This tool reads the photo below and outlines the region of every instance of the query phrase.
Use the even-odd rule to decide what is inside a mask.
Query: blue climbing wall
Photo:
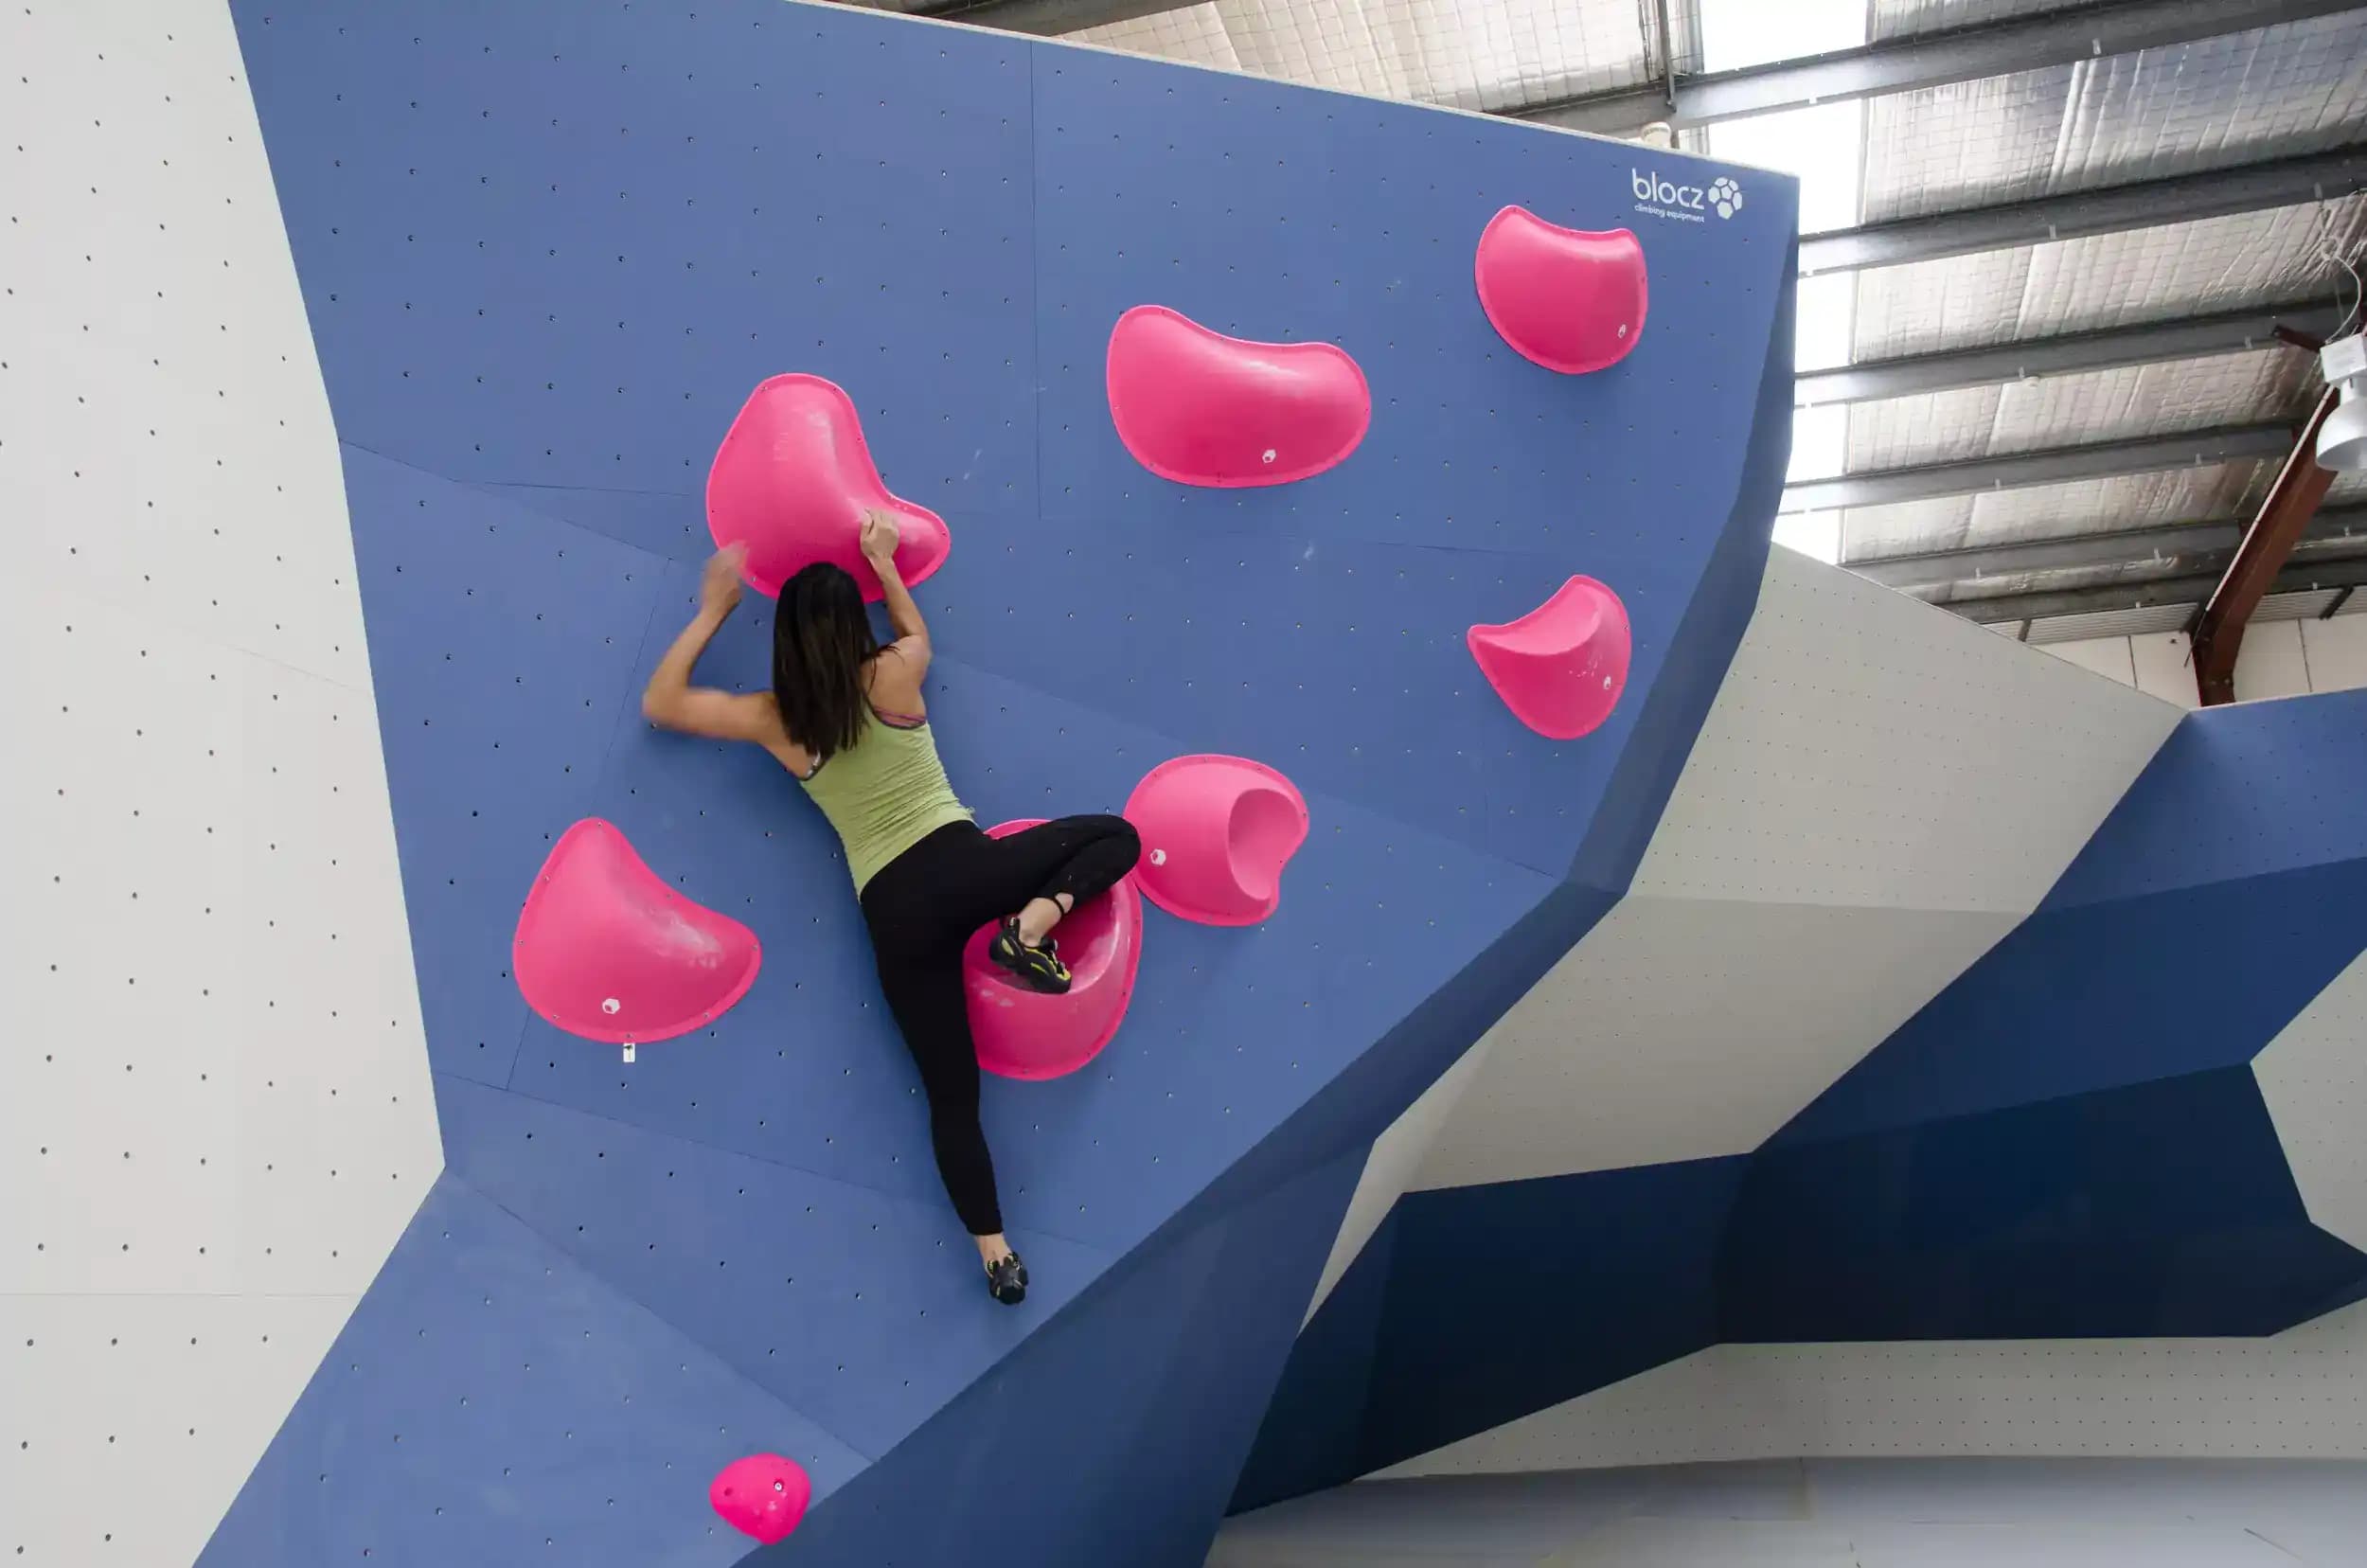
[[[1284,1369],[1235,1500],[1245,1508],[1337,1484],[1557,1404],[1711,1344],[2273,1334],[2367,1295],[2367,1255],[2311,1221],[2251,1061],[2367,945],[2367,832],[2352,805],[2367,758],[2367,692],[2346,692],[2187,714],[2031,917],[1751,1155],[1406,1194],[1301,1335]]]
[[[209,1563],[341,1561],[367,1543],[543,1538],[575,1563],[729,1562],[741,1551],[693,1487],[734,1451],[811,1455],[817,1505],[780,1562],[1011,1561],[1009,1542],[948,1521],[1023,1519],[1032,1563],[1197,1563],[1237,1477],[1370,1140],[1594,921],[1622,890],[1750,613],[1789,441],[1792,211],[1789,183],[1745,170],[1747,211],[1690,224],[1634,213],[1629,146],[849,10],[767,0],[613,0],[536,7],[394,0],[293,7],[238,0],[234,9],[339,433],[449,1174],[216,1537]],[[841,383],[893,488],[947,516],[954,549],[922,594],[939,650],[931,715],[949,771],[983,821],[1116,808],[1147,769],[1180,752],[1232,751],[1281,767],[1306,791],[1314,828],[1264,926],[1218,932],[1154,916],[1127,1025],[1088,1069],[1041,1085],[989,1084],[986,1112],[1013,1234],[1037,1280],[1023,1310],[993,1309],[936,1183],[913,1072],[886,1017],[829,833],[761,754],[650,732],[636,695],[694,599],[707,463],[750,387],[792,368]],[[506,970],[515,911],[552,840],[581,815],[609,817],[682,892],[756,929],[767,967],[740,1007],[631,1065],[531,1016]],[[1348,463],[1297,486],[1212,492],[1155,480],[1115,440],[1101,385],[1109,327],[1134,303],[1165,303],[1227,333],[1341,343],[1371,380],[1372,431]],[[1515,201],[1564,223],[1642,229],[1655,308],[1635,353],[1599,376],[1554,377],[1496,338],[1472,294],[1471,248],[1489,216]],[[1636,626],[1636,668],[1621,712],[1584,743],[1547,744],[1509,718],[1462,648],[1468,625],[1516,617],[1577,571],[1617,586]],[[540,1370],[578,1319],[537,1307],[538,1276],[643,1325],[603,1364],[614,1405],[549,1394]],[[752,600],[701,667],[718,684],[761,684],[770,606]],[[350,1463],[357,1447],[401,1431],[400,1462]]]

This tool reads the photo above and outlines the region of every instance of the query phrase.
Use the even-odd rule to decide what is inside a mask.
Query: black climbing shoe
[[[989,946],[989,957],[1030,989],[1047,994],[1064,994],[1071,989],[1072,979],[1070,971],[1058,956],[1056,942],[1048,938],[1040,946],[1029,946],[1019,935],[1018,916],[1005,918]]]
[[[990,1292],[997,1301],[1007,1306],[1016,1306],[1024,1301],[1029,1278],[1025,1266],[1014,1252],[987,1266]]]

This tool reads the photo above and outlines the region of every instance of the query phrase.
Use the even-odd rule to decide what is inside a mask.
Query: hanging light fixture
[[[2321,427],[2315,454],[2320,466],[2337,472],[2367,469],[2367,401],[2361,401],[2361,391],[2367,388],[2367,339],[2356,332],[2324,345],[2321,352],[2322,370],[2328,384],[2339,390],[2339,403]]]

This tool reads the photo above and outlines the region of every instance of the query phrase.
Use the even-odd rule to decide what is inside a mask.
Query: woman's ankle
[[[1028,946],[1041,946],[1067,911],[1056,899],[1039,897],[1028,901],[1018,914],[1018,935]]]
[[[1003,1232],[987,1235],[973,1235],[973,1240],[977,1245],[983,1263],[989,1267],[1004,1257],[1012,1255],[1013,1251]]]

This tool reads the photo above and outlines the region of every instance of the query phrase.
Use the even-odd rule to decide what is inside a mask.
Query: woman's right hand
[[[865,512],[861,526],[859,544],[862,553],[866,560],[876,565],[892,561],[900,539],[899,526],[893,514],[881,509],[870,509]]]
[[[720,616],[728,615],[740,599],[747,545],[736,542],[719,550],[707,561],[703,572],[701,590],[702,608],[704,613]]]

